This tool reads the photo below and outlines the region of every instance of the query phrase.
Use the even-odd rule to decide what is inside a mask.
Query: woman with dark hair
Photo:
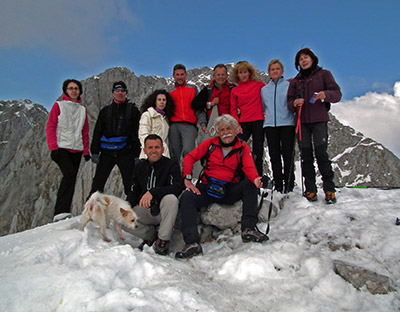
[[[276,190],[281,193],[287,193],[292,191],[294,186],[294,145],[295,135],[294,114],[288,110],[287,103],[287,94],[289,82],[283,78],[284,66],[279,60],[275,59],[270,61],[268,68],[268,74],[271,80],[261,91],[261,96],[265,113],[264,128],[265,135],[267,140],[268,148]]]
[[[335,103],[340,101],[342,94],[330,71],[325,70],[318,66],[318,59],[312,51],[308,48],[304,48],[297,52],[295,59],[295,66],[299,73],[290,83],[288,91],[288,109],[300,116],[301,126],[301,137],[300,146],[302,161],[302,172],[305,182],[305,192],[303,195],[310,201],[317,201],[316,175],[314,165],[314,153],[322,178],[326,204],[336,203],[335,190],[335,186],[333,181],[334,175],[327,150],[328,140],[328,125],[329,117],[328,112],[330,107],[330,103]]]
[[[239,130],[239,139],[246,141],[252,136],[253,140],[252,147],[253,156],[257,170],[259,175],[262,176],[263,172],[264,135],[263,130],[264,115],[260,92],[265,85],[263,82],[261,82],[253,65],[250,64],[246,61],[240,61],[234,67],[232,73],[232,81],[239,84],[236,87],[232,89],[230,98],[231,102],[230,114],[240,123]]]
[[[139,125],[139,138],[143,149],[144,145],[144,139],[150,134],[158,134],[163,140],[164,151],[163,156],[170,157],[168,145],[168,141],[169,121],[175,110],[175,105],[172,98],[168,92],[164,90],[156,90],[146,98],[141,108],[142,113]],[[139,158],[146,158],[146,156],[142,150]]]
[[[86,161],[90,160],[89,149],[89,127],[86,108],[81,105],[82,86],[80,82],[74,79],[69,79],[64,81],[62,89],[63,91],[62,100],[56,102],[51,109],[46,127],[46,133],[48,146],[51,152],[51,159],[57,163],[63,175],[58,191],[53,221],[57,221],[68,218],[72,216],[70,210],[73,197],[76,179],[82,155],[83,154]]]

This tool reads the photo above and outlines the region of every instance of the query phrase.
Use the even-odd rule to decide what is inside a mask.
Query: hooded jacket
[[[301,72],[291,81],[289,86],[287,100],[288,109],[293,112],[298,112],[293,106],[293,103],[296,98],[304,98],[304,103],[301,112],[301,123],[310,123],[325,122],[329,121],[328,108],[331,103],[335,103],[340,101],[342,96],[340,88],[334,79],[330,71],[325,70],[318,66],[316,66],[308,76],[304,76]],[[326,98],[324,102],[318,100],[314,103],[309,102],[312,97],[314,92],[325,91]]]

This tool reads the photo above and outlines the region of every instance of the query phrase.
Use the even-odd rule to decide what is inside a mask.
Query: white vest
[[[56,134],[58,147],[68,149],[82,151],[84,150],[82,135],[82,130],[85,122],[86,116],[86,109],[78,103],[70,101],[57,101],[60,109],[60,114],[58,117],[58,121]]]

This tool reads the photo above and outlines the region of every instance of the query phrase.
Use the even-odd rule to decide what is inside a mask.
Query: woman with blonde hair
[[[261,177],[263,173],[263,163],[264,135],[263,131],[264,115],[260,92],[265,85],[258,77],[255,67],[246,61],[240,61],[234,67],[232,73],[232,80],[238,84],[231,92],[231,115],[238,120],[240,124],[239,129],[239,139],[246,141],[252,136],[253,140],[252,148],[253,150],[253,156],[258,173]]]
[[[267,141],[269,154],[270,158],[275,185],[275,189],[279,192],[283,193],[292,192],[294,185],[294,141],[295,135],[294,114],[287,108],[287,94],[289,82],[283,78],[284,66],[279,60],[275,59],[270,61],[268,68],[268,74],[271,80],[261,91],[261,96],[265,113],[264,130]]]

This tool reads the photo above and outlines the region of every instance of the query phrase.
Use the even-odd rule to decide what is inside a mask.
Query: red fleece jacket
[[[231,107],[230,111],[232,116],[236,118],[240,122],[249,122],[261,120],[264,120],[264,115],[262,103],[261,98],[261,89],[266,85],[262,82],[258,81],[253,81],[249,80],[245,82],[239,82],[238,86],[232,89],[231,94]],[[238,108],[240,111],[240,117],[239,119],[238,112]]]
[[[228,182],[232,182],[236,170],[240,161],[240,154],[236,150],[242,146],[243,147],[242,154],[242,170],[250,181],[254,184],[254,179],[258,177],[258,173],[257,173],[249,146],[244,142],[238,140],[226,157],[223,157],[222,147],[219,141],[219,137],[215,137],[207,140],[202,143],[195,149],[193,151],[186,155],[183,161],[183,176],[190,175],[192,174],[193,164],[202,159],[206,155],[212,142],[215,146],[215,149],[209,155],[207,168],[203,172],[208,176],[220,180]],[[207,182],[204,176],[202,181],[205,185]],[[234,182],[238,182],[239,178],[235,177]]]

